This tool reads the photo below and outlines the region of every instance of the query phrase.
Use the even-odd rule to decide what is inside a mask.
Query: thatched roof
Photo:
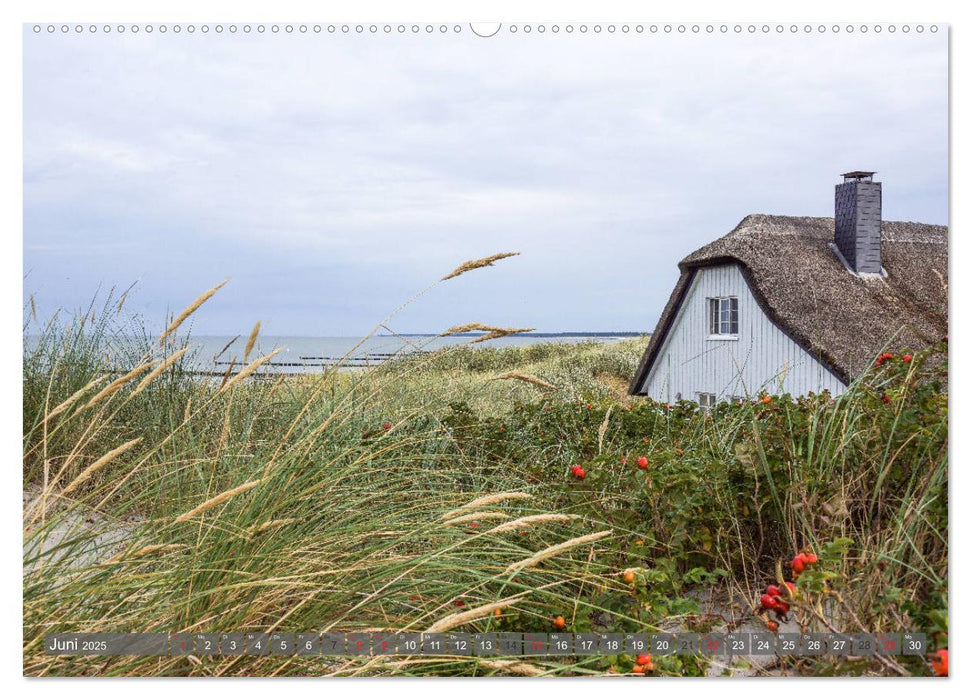
[[[737,263],[762,309],[776,325],[847,383],[862,372],[884,348],[917,350],[941,339],[947,331],[948,227],[908,222],[882,222],[882,261],[887,278],[863,278],[850,272],[828,245],[834,240],[834,218],[748,215],[730,233],[693,252],[679,263],[680,275],[630,386],[631,394],[640,388],[670,327],[678,307],[698,267]]]

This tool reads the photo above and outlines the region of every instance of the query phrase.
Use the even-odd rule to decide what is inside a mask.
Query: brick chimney
[[[874,172],[854,171],[842,174],[844,181],[835,187],[835,244],[848,266],[858,274],[882,274],[881,251],[882,192],[881,183],[873,181]]]

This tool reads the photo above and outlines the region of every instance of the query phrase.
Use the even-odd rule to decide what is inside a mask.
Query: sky
[[[697,247],[727,233],[748,213],[832,216],[834,186],[846,170],[875,170],[883,184],[884,219],[948,224],[948,53],[946,32],[734,35],[510,33],[480,39],[465,27],[459,34],[256,34],[46,34],[24,29],[24,289],[42,314],[85,307],[94,296],[134,285],[125,308],[154,330],[205,290],[228,277],[230,282],[193,317],[193,334],[245,335],[259,319],[264,335],[360,335],[392,310],[464,261],[508,250],[522,254],[438,285],[390,320],[396,332],[433,332],[471,321],[549,331],[651,331],[678,276],[677,262]]]

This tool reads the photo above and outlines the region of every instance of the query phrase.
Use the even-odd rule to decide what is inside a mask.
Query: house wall
[[[646,394],[656,400],[673,402],[680,398],[697,401],[699,392],[714,393],[720,400],[736,396],[752,396],[763,390],[773,394],[803,395],[828,390],[835,396],[847,388],[837,377],[774,324],[761,310],[738,265],[725,265],[697,270],[660,351],[645,381]],[[708,297],[738,296],[739,313],[737,340],[709,339]]]

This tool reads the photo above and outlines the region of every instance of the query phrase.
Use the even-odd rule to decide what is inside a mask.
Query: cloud
[[[198,323],[207,332],[241,332],[260,317],[281,333],[355,334],[365,330],[397,302],[463,260],[507,249],[523,250],[522,258],[426,299],[400,320],[404,331],[435,330],[454,320],[500,321],[545,329],[651,329],[674,281],[677,259],[728,230],[748,212],[828,215],[837,173],[854,168],[875,168],[884,180],[886,217],[947,223],[947,48],[945,36],[513,36],[337,36],[37,35],[25,34],[25,292],[37,291],[51,305],[78,306],[101,283],[124,287],[139,277],[139,309],[150,315],[180,303],[230,274],[235,282]]]

